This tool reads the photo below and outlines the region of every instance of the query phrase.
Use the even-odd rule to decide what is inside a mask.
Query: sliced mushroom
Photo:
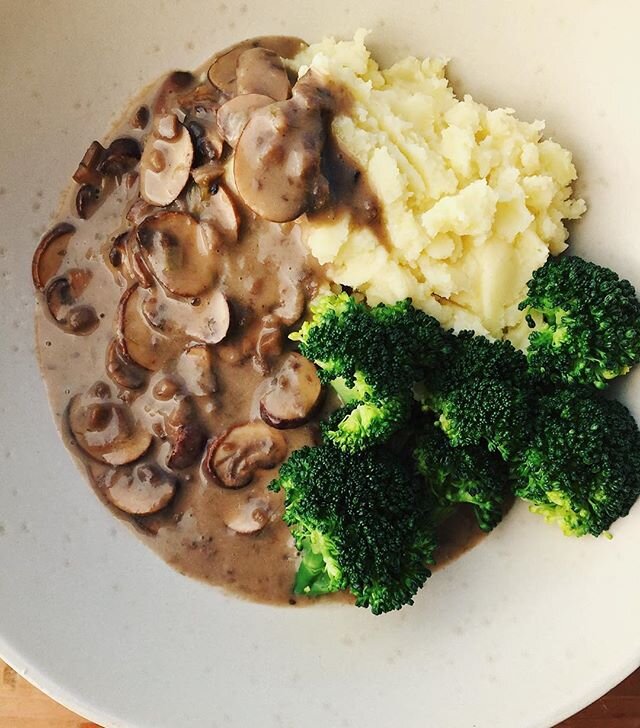
[[[232,428],[210,444],[205,459],[205,468],[211,477],[223,487],[232,489],[244,487],[250,483],[258,470],[273,468],[283,460],[287,453],[287,445],[283,436],[260,421],[253,421]]]
[[[317,374],[314,364],[297,353],[291,353],[286,358],[271,382],[269,388],[260,401],[260,413],[263,420],[272,427],[283,429],[299,427],[310,419],[316,410],[321,400],[322,386]]]
[[[35,288],[43,290],[49,280],[56,275],[66,254],[71,236],[76,232],[76,228],[70,223],[61,223],[56,225],[45,234],[37,247],[32,260],[32,276]]]
[[[215,251],[217,237],[210,226],[202,225],[191,215],[185,212],[165,211],[145,219],[138,228],[137,237],[146,262],[156,279],[168,290],[176,296],[196,296],[210,288],[215,280],[218,263]]]
[[[245,51],[238,58],[236,69],[236,86],[238,94],[258,94],[270,97],[276,101],[284,101],[290,96],[291,88],[288,76],[281,58],[278,54],[265,48],[253,48]]]
[[[177,342],[173,341],[158,330],[150,326],[143,310],[144,301],[153,294],[135,282],[121,297],[118,309],[118,340],[120,348],[126,358],[136,363],[143,368],[152,371],[158,371],[168,359],[175,355]]]
[[[156,124],[156,128],[148,135],[140,163],[140,194],[150,205],[165,206],[171,204],[178,196],[187,182],[193,159],[193,147],[190,135],[185,127],[178,124],[175,136],[170,136],[172,127],[165,117]],[[169,134],[168,139],[162,133]]]
[[[161,85],[153,105],[153,110],[154,114],[171,113],[177,111],[181,105],[179,100],[180,96],[190,91],[197,80],[194,75],[187,71],[174,71],[167,76]]]
[[[251,209],[259,216],[275,222],[284,222],[294,220],[307,210],[317,209],[328,201],[329,195],[328,183],[321,170],[321,157],[325,136],[322,108],[319,104],[309,105],[306,99],[295,95],[292,99],[267,106],[254,112],[243,130],[235,150],[233,171],[238,194]]]
[[[215,115],[209,114],[210,119],[202,115],[197,120],[193,119],[185,120],[184,124],[191,136],[192,143],[194,148],[194,157],[193,166],[196,167],[206,164],[220,157],[223,150],[223,140],[215,124]]]
[[[219,107],[217,114],[217,125],[223,139],[234,149],[237,144],[238,140],[252,113],[256,110],[274,103],[274,99],[268,96],[256,93],[249,93],[232,98]]]
[[[206,438],[204,431],[199,421],[196,409],[191,397],[184,397],[166,420],[166,433],[171,445],[171,450],[167,459],[167,467],[173,470],[180,470],[191,466],[199,457]]]
[[[125,389],[132,390],[140,389],[146,382],[146,373],[144,369],[128,358],[118,339],[113,339],[107,349],[106,362],[106,371],[109,377],[117,384]]]
[[[278,306],[273,310],[273,314],[285,325],[290,326],[294,324],[300,319],[304,312],[306,302],[305,295],[300,285],[296,284],[288,278],[281,278],[280,287],[280,301]]]
[[[108,471],[98,482],[106,498],[120,510],[133,515],[146,515],[156,513],[166,507],[174,497],[177,487],[176,479],[155,464],[144,463],[131,467],[119,467]]]
[[[219,291],[193,299],[189,302],[174,299],[157,290],[143,300],[142,304],[143,314],[150,325],[161,332],[164,336],[172,339],[181,336],[207,344],[217,344],[226,336],[230,323],[230,309],[225,296]]]
[[[74,181],[81,185],[90,185],[96,187],[100,187],[102,174],[98,170],[98,166],[102,160],[106,150],[98,141],[93,141],[85,153],[76,170],[73,175]]]
[[[269,502],[263,498],[250,497],[242,503],[236,504],[234,508],[223,514],[223,520],[226,526],[237,533],[245,535],[254,534],[262,530],[269,522],[272,512]]]
[[[90,218],[98,207],[102,199],[102,188],[87,184],[80,186],[76,194],[75,205],[77,214],[79,218],[85,220]]]
[[[208,71],[208,78],[211,83],[225,93],[232,96],[236,94],[236,67],[240,56],[247,50],[254,48],[263,48],[274,52],[283,58],[293,58],[307,46],[305,42],[298,38],[286,36],[263,36],[244,41],[229,48],[216,55]]]
[[[207,199],[218,186],[217,182],[223,176],[225,169],[224,164],[218,161],[212,161],[191,170],[191,175],[200,193],[199,199]]]
[[[139,225],[143,220],[159,211],[158,207],[150,204],[145,200],[139,197],[131,206],[126,214],[126,219],[135,226]]]
[[[145,105],[141,105],[136,111],[133,116],[131,120],[131,126],[137,129],[142,129],[146,128],[150,118],[150,112],[149,107]]]
[[[217,184],[212,190],[207,199],[202,201],[202,208],[200,214],[200,221],[211,223],[217,231],[221,233],[225,239],[232,242],[236,242],[239,236],[240,216],[237,205],[228,189],[222,184]]]
[[[168,401],[174,398],[181,390],[181,384],[177,379],[171,376],[166,376],[157,381],[152,390],[153,397],[161,401]]]
[[[178,360],[175,372],[184,380],[189,391],[196,396],[207,396],[217,391],[217,383],[213,367],[213,356],[208,346],[204,344],[191,344],[182,354]]]
[[[111,247],[109,248],[108,259],[112,267],[117,269],[121,267],[123,262],[126,258],[127,252],[127,242],[130,234],[129,230],[121,233],[112,239]]]
[[[70,402],[68,409],[68,424],[75,441],[81,449],[96,460],[111,465],[123,465],[138,459],[148,450],[152,440],[152,434],[145,430],[135,421],[128,407],[122,403],[75,395]]]
[[[49,281],[44,291],[45,300],[49,311],[54,320],[63,330],[76,335],[87,335],[93,332],[99,324],[99,320],[95,310],[92,306],[81,303],[81,296],[88,286],[91,279],[91,272],[85,269],[70,269],[65,275],[54,278]]]
[[[99,173],[106,176],[120,177],[135,167],[138,162],[141,158],[141,152],[139,143],[134,139],[130,137],[120,137],[113,140],[104,152],[96,168]]]
[[[249,336],[255,336],[255,347],[253,357],[254,366],[258,371],[264,375],[270,371],[274,360],[282,354],[283,347],[282,338],[282,329],[279,320],[271,315],[267,315],[255,324],[255,328],[250,332]]]

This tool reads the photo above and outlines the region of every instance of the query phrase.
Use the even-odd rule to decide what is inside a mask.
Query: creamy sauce
[[[126,361],[131,389],[119,385],[107,370],[107,352],[113,350],[122,327],[121,298],[144,274],[135,275],[136,263],[125,265],[129,251],[124,234],[136,227],[130,219],[150,213],[139,200],[140,181],[137,162],[107,183],[97,201],[85,190],[80,210],[88,198],[95,210],[83,220],[76,213],[78,186],[73,185],[57,219],[73,226],[47,275],[62,275],[73,269],[89,272],[79,296],[82,307],[96,316],[93,324],[76,323],[81,335],[69,333],[71,313],[64,328],[54,321],[42,295],[38,295],[36,319],[38,353],[54,416],[68,448],[86,471],[97,494],[116,516],[126,520],[144,542],[179,572],[220,585],[248,598],[278,604],[307,603],[292,596],[291,590],[298,559],[288,528],[282,521],[282,496],[266,490],[279,467],[258,468],[246,487],[223,488],[202,465],[212,447],[232,427],[260,419],[260,401],[291,348],[286,339],[325,277],[305,247],[298,222],[276,223],[261,219],[239,201],[230,169],[210,185],[211,199],[192,201],[193,183],[169,207],[176,212],[193,211],[195,218],[219,222],[209,253],[215,258],[215,291],[229,303],[231,321],[228,335],[218,343],[202,344],[195,321],[210,292],[178,300],[157,284],[139,288],[157,362],[163,362],[157,371],[147,371]],[[98,392],[97,419],[105,415],[100,402],[110,402],[112,420],[87,433],[87,439],[100,450],[109,440],[118,443],[120,421],[114,414],[124,403],[129,425],[145,437],[153,433],[152,443],[137,462],[115,467],[90,456],[78,444],[69,427],[69,404],[87,396],[87,391]],[[104,491],[118,473],[128,477],[141,462],[162,469],[164,494],[176,495],[156,513],[130,515],[115,507]],[[145,92],[109,137],[128,137],[142,145],[153,127],[144,108],[167,110],[166,79]],[[447,562],[479,540],[480,532],[465,510],[445,527],[438,563]],[[273,433],[284,441],[284,456],[295,449],[318,441],[317,420],[335,404],[328,398],[308,423]],[[168,468],[179,427],[186,417],[194,453],[180,456],[194,461],[187,466]],[[215,97],[205,76],[210,61],[192,75],[178,76],[178,81],[206,101]],[[363,224],[376,225],[376,206],[361,180],[350,197],[361,208]],[[228,195],[238,213],[239,220],[220,219],[215,194]],[[194,343],[202,349],[194,359],[186,360],[182,351]],[[242,532],[246,521],[261,524],[251,532]],[[212,365],[203,375],[199,355]],[[198,142],[196,153],[207,152],[206,144]],[[237,238],[227,232],[239,223]],[[202,107],[203,125],[211,111]],[[74,303],[65,292],[62,304]]]

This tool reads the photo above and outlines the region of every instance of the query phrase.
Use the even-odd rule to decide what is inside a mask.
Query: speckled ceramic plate
[[[513,106],[524,119],[547,118],[549,133],[574,151],[590,211],[574,232],[576,249],[615,268],[639,284],[640,107],[636,91],[640,49],[637,39],[640,11],[633,3],[538,0],[442,0],[434,2],[324,0],[315,4],[289,0],[256,3],[230,0],[37,2],[0,2],[0,218],[1,372],[0,433],[0,652],[19,672],[57,699],[102,725],[159,728],[314,726],[350,727],[527,728],[550,726],[606,691],[640,663],[639,509],[614,528],[614,540],[567,539],[519,506],[485,542],[431,580],[413,608],[377,619],[364,611],[335,604],[293,611],[244,602],[173,572],[102,506],[74,467],[53,426],[33,350],[33,300],[29,272],[32,251],[89,140],[104,133],[133,93],[168,69],[193,66],[233,40],[258,34],[287,32],[313,40],[326,33],[350,34],[358,25],[374,28],[374,47],[383,60],[409,52],[452,56],[451,75],[456,85],[488,103]],[[640,373],[627,379],[621,394],[640,416]]]

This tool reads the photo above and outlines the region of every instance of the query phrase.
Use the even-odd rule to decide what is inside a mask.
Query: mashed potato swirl
[[[334,282],[350,286],[363,293],[371,305],[412,297],[414,304],[437,318],[443,325],[521,341],[522,315],[517,308],[532,272],[566,247],[567,232],[564,221],[577,219],[587,209],[583,200],[572,198],[572,183],[577,177],[570,152],[543,136],[544,122],[520,122],[511,109],[491,109],[467,96],[459,101],[445,78],[446,60],[407,58],[386,69],[379,68],[365,45],[366,31],[358,31],[353,41],[339,42],[330,37],[309,47],[293,61],[301,76],[310,67],[328,80],[343,86],[354,99],[349,111],[335,115],[332,130],[338,140],[367,174],[369,185],[379,198],[388,246],[383,245],[370,228],[356,224],[347,210],[330,221],[307,221],[306,238],[311,250]]]

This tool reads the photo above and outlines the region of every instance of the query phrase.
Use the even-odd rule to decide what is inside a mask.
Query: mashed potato
[[[467,96],[461,101],[456,98],[445,76],[446,60],[408,58],[381,70],[365,46],[366,31],[358,31],[353,41],[338,42],[330,38],[309,47],[293,61],[301,76],[310,68],[348,89],[354,100],[349,113],[336,115],[332,128],[337,139],[367,173],[369,185],[378,196],[390,246],[383,246],[370,228],[358,226],[347,212],[328,222],[308,222],[307,244],[335,282],[353,287],[364,294],[371,305],[408,298],[446,325],[501,337],[523,322],[517,307],[532,272],[543,264],[550,253],[557,254],[566,248],[567,231],[563,221],[576,219],[586,210],[584,201],[572,198],[571,184],[577,177],[570,153],[552,140],[542,139],[543,122],[526,123],[514,118],[512,109],[490,109]]]

